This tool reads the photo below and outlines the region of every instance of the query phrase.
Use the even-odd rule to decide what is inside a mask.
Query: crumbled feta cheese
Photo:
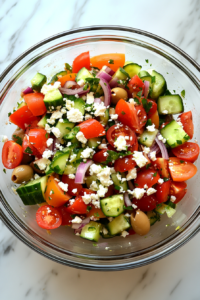
[[[84,135],[80,130],[76,135],[77,140],[84,144],[88,141],[87,140]]]
[[[75,175],[74,174],[70,174],[67,176],[71,179],[75,179]]]
[[[99,188],[97,183],[95,182],[97,181],[92,181],[91,186],[90,184],[90,189],[94,191],[97,191],[98,189]]]
[[[47,120],[47,121],[49,124],[54,125],[55,123],[55,119],[50,119],[52,118],[48,119]]]
[[[114,145],[117,149],[117,151],[127,150],[126,140],[124,136],[120,135],[114,143]]]
[[[127,213],[126,212],[125,217],[131,217],[131,214]]]
[[[88,114],[85,115],[85,120],[92,119],[93,118],[92,115]]]
[[[73,154],[70,155],[70,162],[73,162],[76,158],[77,155],[73,153]]]
[[[49,138],[46,142],[47,147],[50,147],[48,146],[52,145],[53,141],[53,138]]]
[[[75,123],[84,121],[83,120],[83,114],[78,110],[80,109],[75,109],[73,108],[67,112],[67,117],[69,121]]]
[[[108,234],[108,230],[104,227],[103,228],[103,234],[106,235]]]
[[[67,183],[59,182],[58,185],[63,191],[67,192],[68,190],[68,184]]]
[[[103,186],[103,185],[100,184],[99,187],[99,191],[98,189],[97,193],[99,197],[104,197],[108,190],[108,188]]]
[[[117,120],[118,118],[118,114],[110,114],[110,118],[113,120]]]
[[[165,110],[161,112],[164,114],[168,114],[168,112],[169,111]]]
[[[161,134],[159,135],[158,136],[158,140],[162,141],[164,144],[166,141],[166,140]]]
[[[65,108],[66,106],[67,110],[71,110],[72,109],[74,105],[74,101],[68,100],[66,100]]]
[[[103,144],[103,143],[97,147],[100,149],[106,149],[107,148],[107,144]]]
[[[63,115],[61,111],[57,111],[53,112],[53,114],[51,115],[51,119],[60,119],[62,116]]]
[[[59,120],[60,123],[63,123],[64,121],[61,117]]]
[[[57,143],[55,143],[56,148],[62,151],[64,147]]]
[[[41,158],[41,159],[35,161],[34,164],[36,164],[40,170],[45,170],[46,169],[49,164],[50,166],[51,161],[49,159],[45,158]]]
[[[118,173],[117,172],[116,176],[119,181],[121,181],[122,178],[120,174]]]
[[[156,151],[152,151],[149,155],[150,159],[153,161],[157,160],[156,159]]]
[[[125,136],[125,140],[129,140],[129,136]]]
[[[148,187],[146,183],[144,186],[145,189],[148,189]]]
[[[130,234],[126,231],[122,231],[121,236],[125,238],[125,237],[129,235]]]
[[[57,137],[55,138],[59,138],[61,134],[60,130],[59,129],[59,128],[54,127],[51,129],[52,133]]]
[[[4,143],[8,141],[8,138],[5,134],[2,138],[2,142]]]
[[[80,217],[76,216],[75,217],[71,222],[72,223],[77,223],[78,224],[82,223],[82,219]]]
[[[158,183],[161,184],[165,181],[161,178],[159,178]]]
[[[81,154],[81,158],[88,158],[96,152],[92,149],[88,147],[87,148],[83,150]]]
[[[53,154],[54,153],[50,150],[45,150],[42,155],[42,157],[46,159],[50,158]]]
[[[103,102],[99,103],[101,104],[97,103],[94,103],[94,106],[93,107],[95,111],[94,114],[97,118],[99,116],[104,116],[106,109],[106,105],[105,107]]]
[[[106,151],[105,153],[104,151],[103,156],[107,157],[109,155]]]
[[[48,133],[52,132],[51,131],[51,127],[47,124],[45,124],[45,129],[47,132]]]
[[[178,121],[177,120],[177,124],[181,126],[182,129],[183,127],[183,126],[182,122]]]
[[[35,174],[34,177],[35,180],[40,178],[41,177],[37,174]]]
[[[132,204],[132,207],[135,209],[137,209],[138,206],[134,204]]]
[[[56,81],[53,85],[49,84],[50,85],[46,84],[45,84],[42,86],[41,93],[45,94],[44,95],[51,91],[53,91],[61,87],[61,83],[58,81]]]
[[[147,194],[148,196],[156,192],[157,192],[157,190],[153,188],[149,188],[147,191]]]
[[[77,193],[77,188],[76,188],[72,190],[72,193],[75,193],[73,194]]]
[[[94,93],[92,92],[88,93],[87,94],[87,98],[86,103],[89,104],[93,104],[94,102]]]
[[[107,165],[105,168],[101,168],[101,170],[98,174],[97,172],[97,177],[100,181],[103,186],[109,186],[113,184],[113,182],[114,181],[110,180],[111,171],[109,167]]]
[[[74,204],[75,200],[76,199],[70,199],[69,202],[70,206]]]
[[[145,166],[148,161],[144,156],[142,152],[136,151],[134,151],[133,157],[133,161],[134,159],[136,163],[141,169],[144,165]]]
[[[170,201],[173,202],[176,200],[176,197],[172,195],[170,198]]]
[[[155,130],[155,124],[153,124],[146,127],[146,129],[150,132],[154,132]]]
[[[102,169],[100,165],[93,164],[90,166],[90,170],[89,168],[90,175],[97,174],[100,172],[101,172]]]
[[[138,178],[137,177],[137,170],[138,169],[134,168],[130,170],[129,169],[127,176],[126,177],[127,181],[134,179]]]
[[[144,195],[145,191],[146,193],[145,189],[141,188],[136,188],[132,191],[132,195],[137,199],[141,199]]]
[[[74,95],[76,96],[74,97],[79,98],[79,95],[77,94]]]
[[[85,83],[86,82],[82,79],[81,79],[77,82],[79,86],[83,86]]]
[[[147,154],[150,152],[150,148],[148,147],[144,147],[143,150],[144,153]]]

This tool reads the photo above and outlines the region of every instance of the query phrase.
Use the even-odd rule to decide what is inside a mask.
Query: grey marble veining
[[[186,245],[171,255],[153,264],[133,270],[119,272],[101,273],[79,270],[60,265],[48,260],[34,252],[18,240],[0,221],[0,300],[15,299],[45,300],[64,299],[76,300],[83,299],[106,299],[127,300],[134,299],[141,300],[145,299],[164,300],[196,300],[200,298],[200,287],[199,283],[200,269],[200,258],[199,254],[200,244],[200,238],[199,234]],[[39,41],[54,34],[77,27],[93,25],[120,25],[138,28],[157,34],[171,41],[180,47],[200,63],[200,37],[199,33],[200,23],[200,0],[154,0],[150,1],[144,0],[137,1],[133,0],[103,0],[99,2],[92,0],[62,0],[58,1],[36,0],[0,0],[0,73],[21,53]]]

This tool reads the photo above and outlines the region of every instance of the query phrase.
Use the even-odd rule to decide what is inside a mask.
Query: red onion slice
[[[104,66],[104,71],[110,75],[111,76],[113,76],[115,72],[109,67],[108,66]]]
[[[83,184],[84,180],[85,174],[87,170],[93,162],[92,160],[88,160],[90,161],[85,162],[87,163],[81,162],[77,169],[75,179],[75,183],[82,184]]]
[[[95,98],[94,101],[94,103],[100,104],[101,103],[101,99],[99,98]]]
[[[162,156],[162,158],[167,159],[169,159],[169,157],[167,149],[164,143],[158,139],[158,137],[155,138],[157,144],[160,149]]]
[[[115,77],[116,78],[112,78],[112,79],[109,83],[111,89],[117,87],[118,85],[118,83],[119,79]]]
[[[149,81],[144,81],[144,97],[147,98],[148,97],[149,89],[149,85],[150,85]]]
[[[106,107],[110,105],[111,99],[111,91],[110,87],[108,83],[105,79],[101,78],[100,80],[100,84],[103,90],[104,94],[104,104]]]
[[[124,201],[126,206],[132,206],[132,203],[129,197],[128,192],[125,192],[124,195]]]
[[[76,223],[72,224],[72,229],[75,229],[75,233],[80,233],[83,227],[90,222],[90,217],[85,218],[82,222],[83,223],[78,224]]]
[[[64,88],[69,89],[73,86],[77,84],[75,81],[66,81],[66,82],[63,87]]]
[[[23,92],[24,96],[26,94],[33,93],[33,89],[29,87],[27,87]]]
[[[88,92],[89,92],[89,88],[86,90],[84,90],[84,86],[77,89],[74,89],[60,88],[59,89],[62,94],[70,95],[74,95],[78,94],[79,95],[84,94]]]
[[[96,78],[105,79],[108,83],[112,78],[112,76],[111,76],[103,70],[102,70],[97,74]]]

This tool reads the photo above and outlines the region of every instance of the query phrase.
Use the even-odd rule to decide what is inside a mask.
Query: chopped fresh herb
[[[107,62],[110,64],[114,64],[114,60],[112,59],[111,59]]]
[[[46,139],[48,139],[48,133],[46,133],[45,136]]]
[[[32,154],[32,151],[30,147],[28,147],[25,149],[25,153]]]
[[[170,180],[170,178],[165,177],[163,178],[164,182],[166,182]]]
[[[99,84],[100,79],[98,78],[86,78],[85,81],[88,82],[88,83],[93,85],[94,84]]]
[[[54,194],[54,190],[51,190],[51,194]]]
[[[164,94],[165,95],[171,95],[171,92],[168,90],[166,90]]]
[[[106,85],[108,84],[104,83],[105,86],[108,86]]]
[[[136,98],[134,98],[134,102],[136,102],[139,106],[141,104],[139,100]]]
[[[180,140],[176,140],[176,141],[178,145],[182,145],[182,141]]]
[[[174,93],[176,93],[176,90],[173,90]]]
[[[157,172],[156,171],[153,175],[153,177],[156,177],[157,176]]]
[[[139,97],[143,96],[142,95],[142,90],[138,92],[137,95]]]
[[[11,113],[10,111],[8,114],[8,118],[11,114]]]
[[[72,71],[72,67],[67,63],[65,63],[65,69],[70,71],[71,73]]]
[[[96,217],[99,217],[100,216],[98,212],[96,213],[94,213],[95,218]]]
[[[127,114],[123,111],[120,113],[123,115]]]
[[[139,186],[139,184],[137,183],[135,183],[135,186]]]
[[[184,138],[186,141],[190,139],[190,137],[186,134],[184,137]]]
[[[145,59],[146,63],[149,63],[149,60],[147,59]]]
[[[39,170],[40,170],[37,164],[35,163],[33,164],[36,169]]]
[[[76,216],[76,214],[73,214],[69,216],[72,218],[73,220]]]
[[[114,187],[116,190],[120,190],[120,186],[116,185],[114,185]]]
[[[149,168],[151,165],[151,163],[150,163],[146,165],[146,169],[150,169]]]
[[[87,90],[89,86],[87,85],[89,84],[85,84],[83,88],[83,90]]]
[[[52,199],[49,195],[49,198],[48,196],[49,200],[53,200]]]
[[[90,211],[92,208],[92,206],[87,206],[87,212],[91,212]]]
[[[6,175],[6,169],[4,167],[3,171]]]
[[[62,170],[61,169],[58,165],[53,168],[54,172],[60,174],[61,173],[62,175]]]
[[[119,208],[117,208],[118,213],[119,212]]]
[[[142,102],[143,106],[147,114],[149,112],[152,106],[152,102],[146,102],[148,101],[144,98],[143,97]]]
[[[129,155],[133,154],[132,153],[131,151],[123,152],[118,152],[118,153],[112,150],[109,150],[107,151],[108,155],[106,160],[107,161],[103,162],[107,164],[118,159],[119,158],[121,157],[119,156],[123,157]]]
[[[133,207],[131,206],[124,206],[126,205],[123,206],[124,210],[133,210]]]
[[[151,83],[154,83],[156,79],[155,75],[154,77],[153,75],[151,78]]]
[[[14,138],[16,143],[20,145],[22,145],[22,141],[21,137],[17,136],[18,135],[13,135]]]
[[[152,124],[152,123],[151,119],[148,119],[146,123],[146,126],[151,126]]]
[[[152,64],[149,65],[152,66]]]
[[[181,95],[184,99],[185,97],[185,90],[182,90],[181,93]]]
[[[180,160],[180,163],[184,163],[185,161],[184,160]]]

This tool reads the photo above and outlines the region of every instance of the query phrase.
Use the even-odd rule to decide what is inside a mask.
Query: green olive
[[[30,166],[26,165],[21,165],[17,167],[13,170],[11,177],[11,180],[16,183],[20,183],[19,184],[25,181],[25,182],[30,180],[33,176],[33,170]]]
[[[134,231],[138,234],[142,236],[147,234],[149,232],[150,228],[150,221],[146,214],[143,212],[139,210],[137,210],[135,214],[133,212],[131,215],[131,224]]]
[[[12,135],[12,140],[18,143],[22,143],[23,139],[25,135],[25,131],[23,129],[19,128],[17,128]]]
[[[118,87],[114,88],[111,91],[111,100],[112,104],[116,105],[117,103],[120,99],[124,99],[125,101],[129,98],[128,97],[127,91],[122,88]]]

